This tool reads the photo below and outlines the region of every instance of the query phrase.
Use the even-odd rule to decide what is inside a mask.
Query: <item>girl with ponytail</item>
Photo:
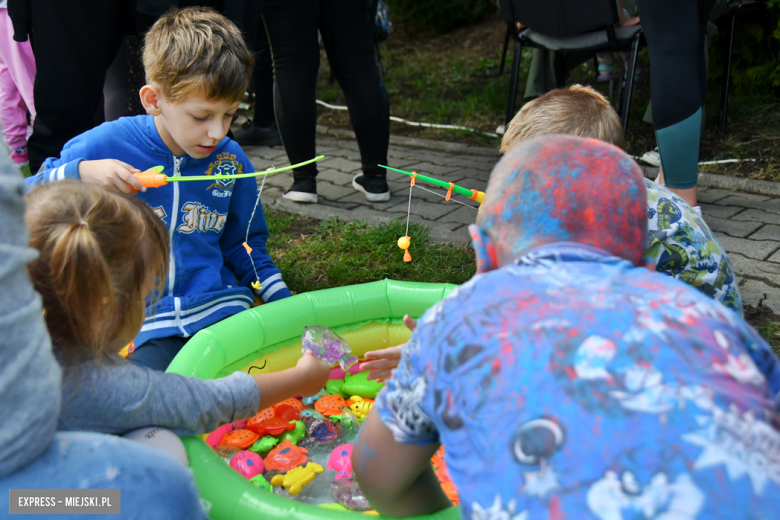
[[[182,436],[212,431],[222,424],[253,416],[259,411],[295,395],[313,395],[323,387],[329,376],[330,368],[310,355],[303,356],[294,368],[272,374],[252,375],[240,372],[216,380],[202,380],[153,370],[128,363],[117,353],[137,335],[145,321],[147,304],[157,300],[166,276],[170,250],[167,229],[151,207],[132,197],[107,191],[100,187],[77,181],[63,181],[39,186],[28,195],[26,221],[30,231],[30,245],[39,251],[40,256],[28,266],[35,287],[42,296],[46,323],[51,334],[54,352],[64,370],[62,411],[58,426],[59,430],[83,430],[119,434],[149,426],[167,428]]]

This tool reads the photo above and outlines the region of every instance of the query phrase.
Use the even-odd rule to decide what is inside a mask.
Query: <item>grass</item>
[[[359,222],[346,222],[335,219],[322,221],[268,208],[266,215],[270,233],[268,249],[276,265],[284,274],[287,285],[295,293],[369,282],[387,278],[410,281],[462,284],[474,275],[475,269],[473,253],[469,247],[433,243],[428,240],[426,227],[411,223],[409,230],[411,241],[410,252],[415,260],[411,263],[402,262],[403,253],[396,243],[399,237],[404,236],[406,223],[400,220],[374,228]]]
[[[405,221],[398,220],[375,228],[359,222],[346,222],[335,219],[324,221],[269,208],[264,212],[269,228],[268,249],[273,260],[284,274],[285,281],[291,290],[297,293],[369,282],[386,278],[410,281],[462,284],[475,274],[474,256],[470,247],[435,243],[428,240],[426,227],[412,223],[408,232],[412,239],[410,250],[414,259],[413,263],[403,263],[401,250],[396,245],[397,239],[405,234]],[[770,344],[780,356],[780,317],[763,305],[745,307],[745,318]]]

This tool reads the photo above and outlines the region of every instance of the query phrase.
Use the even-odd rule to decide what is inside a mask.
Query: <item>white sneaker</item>
[[[656,167],[660,167],[661,163],[660,154],[657,146],[654,150],[644,153],[640,160],[646,163]]]

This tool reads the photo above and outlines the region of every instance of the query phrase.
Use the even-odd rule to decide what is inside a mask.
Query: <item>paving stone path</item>
[[[718,189],[700,188],[699,199],[705,219],[729,255],[739,282],[741,294],[745,302],[754,305],[763,300],[776,313],[780,313],[780,198]],[[350,186],[353,176],[360,171],[360,157],[355,140],[318,136],[317,152],[327,157],[319,163],[318,189],[319,205],[301,204],[288,201],[280,196],[292,182],[291,176],[283,174],[268,178],[263,191],[262,204],[321,219],[328,219],[334,216],[344,220],[358,220],[374,224],[406,218],[409,195],[409,177],[395,172],[387,172],[392,197],[388,202],[370,203]],[[389,166],[432,176],[470,188],[484,190],[490,173],[498,158],[498,152],[490,149],[467,147],[448,152],[395,144],[392,138],[389,153]],[[476,217],[475,203],[457,195],[447,203],[442,196],[446,191],[423,184],[435,193],[414,189],[410,211],[413,221],[429,227],[431,240],[459,244],[470,243],[467,227]],[[245,151],[257,170],[289,164],[282,148],[246,147]],[[454,199],[474,206],[466,208]]]

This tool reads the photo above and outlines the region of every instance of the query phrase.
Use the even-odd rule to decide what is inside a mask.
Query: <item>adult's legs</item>
[[[8,67],[4,61],[0,57],[0,118],[6,143],[11,150],[25,147],[27,143],[27,107],[21,95],[14,82]]]
[[[321,0],[320,30],[331,67],[344,93],[361,154],[361,159],[365,180],[362,185],[370,193],[388,193],[385,170],[377,164],[387,164],[387,153],[389,142],[389,103],[379,64],[374,49],[374,27],[377,5],[377,0]]]
[[[17,42],[12,39],[13,33],[13,27],[6,9],[0,9],[0,58],[7,65],[12,80],[32,118],[35,119],[36,113],[33,98],[33,86],[36,73],[35,61],[29,39],[24,42]]]
[[[274,107],[274,84],[273,61],[267,33],[261,19],[257,32],[253,39],[255,43],[255,64],[253,78],[255,89],[255,99],[254,116],[251,126],[236,132],[235,139],[240,145],[272,146],[281,145],[281,140],[276,122]]]
[[[33,132],[28,144],[31,169],[35,172],[47,157],[57,157],[67,141],[95,126],[97,112],[102,106],[105,75],[122,41],[126,22],[124,1],[88,0],[29,0],[33,47],[37,68],[34,89],[35,107],[37,111]]]
[[[692,206],[697,204],[696,189],[698,170],[698,161],[704,93],[706,89],[706,70],[704,54],[705,33],[707,20],[715,0],[701,0],[681,3],[670,0],[638,0],[640,19],[647,39],[650,58],[653,119],[666,185]]]
[[[48,448],[33,462],[17,472],[0,479],[0,487],[7,489],[121,489],[121,512],[123,517],[153,519],[187,518],[196,519],[206,519],[191,472],[178,461],[160,449],[115,436],[80,432],[58,432]],[[0,493],[0,511],[9,511],[9,493]],[[93,516],[74,514],[67,517],[89,519]]]
[[[274,74],[274,97],[276,117],[283,144],[289,160],[293,164],[313,158],[316,154],[315,134],[316,128],[316,84],[320,58],[317,35],[320,4],[320,0],[267,0],[264,7],[263,17],[273,56]],[[317,165],[314,163],[294,170],[294,182],[289,193],[311,193],[314,197],[293,200],[316,202],[316,185]]]

